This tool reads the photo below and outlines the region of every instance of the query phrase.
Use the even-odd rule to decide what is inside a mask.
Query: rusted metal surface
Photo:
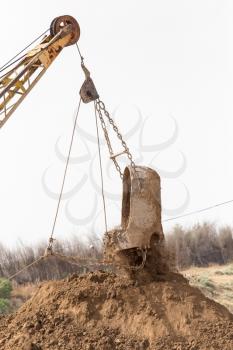
[[[65,16],[60,16],[55,18],[52,22],[50,26],[50,32],[52,36],[54,36],[62,29],[66,27],[70,27],[71,36],[70,41],[65,45],[67,46],[75,44],[79,39],[80,37],[80,27],[78,23],[74,17],[67,15],[63,15]]]
[[[123,250],[128,250],[134,248],[142,250],[146,250],[151,248],[151,246],[164,241],[164,236],[161,221],[161,199],[160,178],[157,172],[150,168],[142,166],[136,166],[135,169],[130,166],[125,168],[123,179],[123,189],[122,210],[121,227],[108,232],[105,237],[105,251],[107,256],[113,256],[117,253]],[[140,187],[139,189],[138,182],[140,182]]]
[[[84,103],[88,103],[94,101],[99,98],[99,96],[93,81],[90,76],[90,72],[89,71],[83,63],[82,62],[81,66],[85,75],[85,80],[80,90],[80,95]]]

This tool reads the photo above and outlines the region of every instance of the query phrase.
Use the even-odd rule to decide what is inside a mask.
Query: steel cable
[[[44,35],[48,32],[49,29],[48,29],[39,36],[35,39],[23,49],[20,51],[13,57],[2,66],[0,68],[0,72],[2,72],[3,71],[16,62],[20,59],[24,57],[26,55],[24,55],[20,58],[13,62],[12,61],[27,49],[38,40]]]
[[[194,211],[181,215],[174,217],[163,220],[161,221],[164,222],[173,221],[173,220],[182,218],[184,217],[193,215],[199,213],[216,208],[217,207],[225,205],[232,203],[233,203],[233,199],[228,201],[227,201],[216,204],[211,206]]]
[[[104,189],[103,171],[102,166],[102,160],[100,146],[99,130],[98,125],[97,112],[96,105],[96,101],[94,102],[95,116],[96,127],[97,139],[98,145],[99,163],[100,169],[101,181],[101,185],[102,195],[103,205],[104,213],[105,225],[106,235],[108,231],[107,222],[106,204],[105,200]]]
[[[80,97],[77,111],[75,119],[73,128],[72,133],[69,149],[65,167],[61,188],[57,205],[55,216],[54,220],[51,234],[49,240],[49,247],[47,248],[51,249],[52,248],[53,238],[55,228],[57,220],[59,210],[62,197],[65,183],[66,176],[68,168],[71,152],[73,144],[74,136],[77,123],[77,119],[79,114],[81,102],[81,97]]]
[[[45,257],[46,256],[42,256],[40,257],[31,263],[27,265],[18,271],[14,274],[8,277],[9,280],[13,279],[15,277],[21,273],[22,272],[26,270],[32,266],[36,264],[40,261],[44,259]]]

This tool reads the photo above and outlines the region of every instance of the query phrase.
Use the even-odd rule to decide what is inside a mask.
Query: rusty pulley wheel
[[[65,16],[60,16],[55,18],[52,22],[50,26],[50,32],[52,36],[54,36],[59,33],[59,31],[63,28],[68,25],[71,25],[72,28],[71,33],[71,38],[69,42],[66,46],[72,45],[76,43],[79,39],[80,35],[80,27],[76,19],[71,16],[67,15],[63,15]]]

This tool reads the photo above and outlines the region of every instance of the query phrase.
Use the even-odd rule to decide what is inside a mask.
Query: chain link
[[[114,155],[112,147],[111,142],[108,135],[106,124],[103,117],[102,110],[97,102],[95,102],[95,105],[96,111],[99,117],[101,123],[101,127],[102,127],[108,148],[110,156],[111,157]],[[116,159],[114,158],[112,158],[114,164],[117,171],[120,175],[121,178],[123,178],[123,174],[119,165]]]
[[[135,173],[136,175],[136,165],[134,161],[131,153],[126,143],[123,138],[123,137],[114,121],[111,117],[109,113],[106,109],[104,102],[103,102],[99,99],[97,99],[95,103],[97,113],[101,122],[101,124],[107,144],[109,150],[110,156],[111,157],[114,155],[110,140],[108,134],[105,121],[104,122],[103,113],[105,115],[121,143],[124,150],[130,162],[131,166]],[[115,158],[112,158],[113,161],[117,170],[122,178],[123,178],[123,174],[119,165]]]

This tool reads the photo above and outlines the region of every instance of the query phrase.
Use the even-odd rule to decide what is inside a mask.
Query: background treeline
[[[224,264],[233,261],[233,227],[227,226],[217,228],[213,223],[204,223],[191,226],[193,227],[185,228],[179,225],[175,226],[170,232],[166,233],[166,241],[169,254],[177,269],[183,269],[192,266],[207,266],[210,264]],[[63,255],[85,259],[84,261],[77,261],[77,264],[71,264],[68,260],[55,257],[50,257],[42,261],[19,274],[14,280],[19,283],[34,282],[45,280],[60,279],[72,273],[80,273],[99,268],[97,264],[87,262],[94,259],[102,259],[102,247],[100,243],[96,244],[95,238],[86,245],[80,243],[78,239],[74,237],[68,241],[55,241],[54,250]],[[44,254],[47,245],[45,241],[33,247],[20,243],[13,250],[0,245],[0,277],[7,278],[34,261]],[[107,266],[100,267],[107,269]]]
[[[207,222],[200,224],[196,224],[189,228],[184,228],[177,224],[170,233],[166,234],[168,250],[175,261],[175,264],[180,270],[191,266],[207,266],[211,264],[225,264],[233,260],[233,227],[225,226],[217,228],[215,224]]]
[[[77,238],[73,237],[72,239],[65,241],[55,241],[53,249],[56,254],[60,254],[61,257],[49,256],[23,271],[12,279],[19,284],[31,282],[35,283],[40,281],[58,279],[63,278],[72,273],[81,273],[93,270],[97,267],[93,261],[102,259],[101,245],[91,241],[87,244],[82,244]],[[18,241],[16,248],[7,248],[0,243],[0,277],[9,278],[25,267],[44,255],[47,247],[47,242],[42,242],[34,246],[30,246]],[[76,259],[69,259],[69,257],[73,257]],[[62,256],[68,257],[67,259],[62,257]]]

